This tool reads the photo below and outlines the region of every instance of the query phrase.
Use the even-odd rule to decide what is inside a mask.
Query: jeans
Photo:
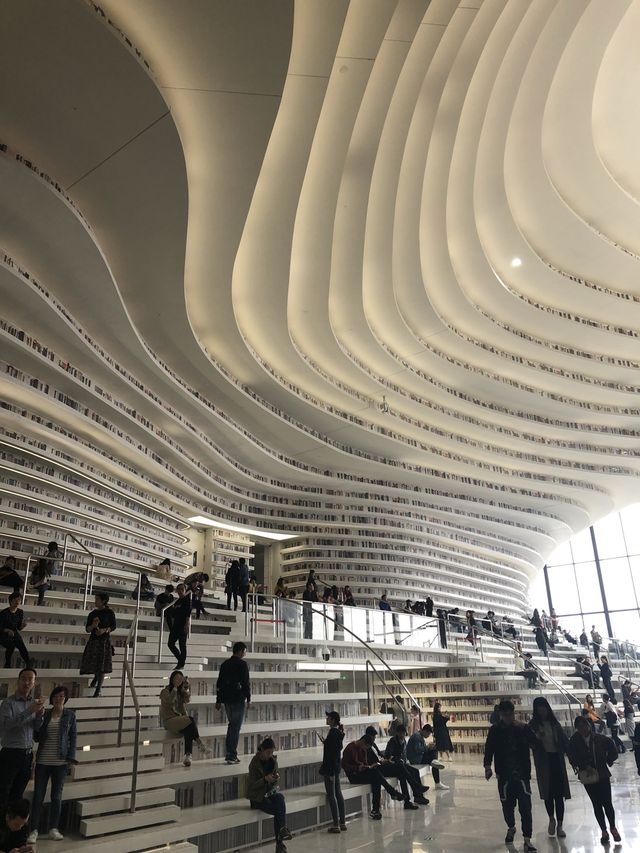
[[[337,826],[345,823],[345,805],[343,796],[341,791],[340,778],[339,774],[332,776],[324,776],[324,781],[325,789],[329,806],[332,816],[333,824]]]
[[[2,748],[0,752],[0,813],[3,813],[6,806],[11,801],[22,798],[30,778],[32,761],[32,753],[22,749]]]
[[[617,699],[613,688],[612,683],[610,678],[602,678],[605,689],[609,696],[612,702],[615,704],[617,703]]]
[[[38,597],[37,606],[43,606],[46,591],[49,589],[49,585],[45,583],[38,587]]]
[[[67,764],[59,766],[40,764],[36,764],[35,772],[34,789],[31,811],[30,822],[31,830],[39,830],[42,807],[49,779],[51,780],[51,804],[49,816],[49,825],[46,831],[57,829],[60,819],[62,800],[62,793],[67,772]]]
[[[247,597],[249,589],[249,585],[241,585],[239,589],[239,593],[241,598],[242,604],[242,612],[246,611],[247,607]]]
[[[193,741],[199,739],[199,731],[193,717],[189,717],[190,721],[189,725],[180,732],[184,739],[184,747],[185,755],[192,755]]]
[[[184,624],[177,624],[174,622],[169,635],[168,642],[168,647],[177,660],[177,669],[181,669],[185,666],[187,654],[187,636]],[[179,647],[179,651],[176,645],[176,641]]]
[[[227,607],[230,611],[231,607],[231,603],[232,597],[234,604],[234,610],[237,610],[238,602],[238,587],[228,587],[227,592]]]
[[[595,817],[602,831],[605,832],[607,828],[605,817],[609,822],[610,827],[615,827],[615,813],[612,803],[610,779],[605,779],[593,784],[584,786],[585,790],[591,801]]]
[[[224,703],[228,724],[225,747],[226,758],[237,758],[237,750],[241,727],[244,720],[245,712],[245,701],[233,703]]]
[[[276,792],[269,797],[265,797],[261,802],[250,801],[252,808],[258,809],[274,817],[274,835],[276,840],[282,828],[286,826],[286,804],[285,799],[282,793]]]
[[[349,782],[353,784],[370,784],[372,793],[372,811],[380,811],[381,793],[381,787],[384,787],[387,792],[391,794],[396,794],[395,790],[386,780],[379,768],[370,767],[366,769],[355,773],[348,774]]]
[[[13,651],[17,649],[23,661],[25,666],[29,666],[29,654],[19,633],[17,631],[13,637],[4,636],[0,640],[0,646],[5,647],[5,667],[9,668],[11,666]]]
[[[513,779],[506,780],[498,778],[498,787],[502,805],[503,815],[508,828],[515,828],[515,807],[517,803],[521,819],[523,837],[532,838],[532,815],[531,792],[529,780]]]
[[[432,761],[436,760],[438,757],[438,751],[435,749],[426,748],[422,754],[421,761],[416,763],[426,764],[430,765]],[[440,772],[438,768],[431,767],[433,780],[437,785],[440,781]],[[421,779],[418,773],[418,783],[421,784]],[[408,766],[406,770],[410,770]]]

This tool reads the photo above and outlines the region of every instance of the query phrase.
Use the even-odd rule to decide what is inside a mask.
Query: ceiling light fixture
[[[522,259],[518,257],[514,257],[511,262],[511,266],[515,268],[522,266]]]
[[[203,525],[234,532],[243,533],[249,536],[255,536],[280,541],[294,538],[299,534],[287,533],[278,533],[268,530],[259,530],[221,522],[200,515],[189,517],[188,521],[195,526],[199,525]]]

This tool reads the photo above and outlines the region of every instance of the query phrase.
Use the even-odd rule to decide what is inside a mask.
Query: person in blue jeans
[[[38,838],[42,808],[49,780],[51,780],[51,805],[48,824],[48,837],[52,840],[62,840],[63,836],[58,827],[60,819],[63,789],[69,765],[75,763],[77,732],[76,720],[74,710],[64,708],[70,694],[65,686],[56,686],[50,694],[51,707],[44,712],[42,724],[33,737],[38,743],[38,748],[35,771],[34,792],[30,819],[31,832],[28,838],[28,844],[35,844]]]
[[[276,853],[286,853],[287,849],[284,842],[293,838],[286,825],[286,804],[284,796],[279,789],[279,776],[277,758],[274,754],[275,744],[271,738],[266,738],[261,743],[256,754],[252,759],[248,767],[247,797],[250,801],[251,807],[262,811],[274,817],[274,834],[276,845]]]
[[[233,655],[221,664],[217,683],[216,710],[224,706],[228,722],[225,750],[225,760],[227,764],[235,764],[239,763],[237,751],[241,727],[244,720],[245,712],[249,709],[251,697],[249,673],[248,666],[243,659],[246,653],[246,645],[239,641],[234,644],[232,649]]]

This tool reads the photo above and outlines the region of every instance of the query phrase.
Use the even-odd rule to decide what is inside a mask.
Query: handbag
[[[595,766],[590,766],[578,771],[578,779],[582,784],[587,785],[596,784],[600,778],[599,773]],[[595,743],[592,736],[592,749],[594,765],[596,764]]]

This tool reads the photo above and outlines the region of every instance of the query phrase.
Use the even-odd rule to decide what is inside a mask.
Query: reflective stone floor
[[[429,791],[430,806],[406,813],[400,804],[385,803],[382,822],[373,822],[366,817],[350,820],[348,831],[338,836],[328,834],[323,830],[302,834],[287,843],[289,853],[316,853],[383,850],[389,853],[489,853],[496,851],[522,851],[522,837],[518,818],[516,822],[518,830],[513,846],[504,844],[505,826],[501,811],[495,779],[485,781],[480,760],[473,763],[455,760],[442,774],[442,781],[451,786],[449,791]],[[533,793],[534,841],[539,853],[590,853],[594,851],[640,851],[640,781],[632,752],[621,755],[612,770],[613,799],[617,825],[622,837],[621,843],[603,847],[600,842],[600,832],[584,789],[570,771],[572,799],[566,803],[564,827],[567,834],[567,839],[549,838],[547,832],[548,819],[534,780],[532,784]],[[272,849],[270,845],[254,850]]]

